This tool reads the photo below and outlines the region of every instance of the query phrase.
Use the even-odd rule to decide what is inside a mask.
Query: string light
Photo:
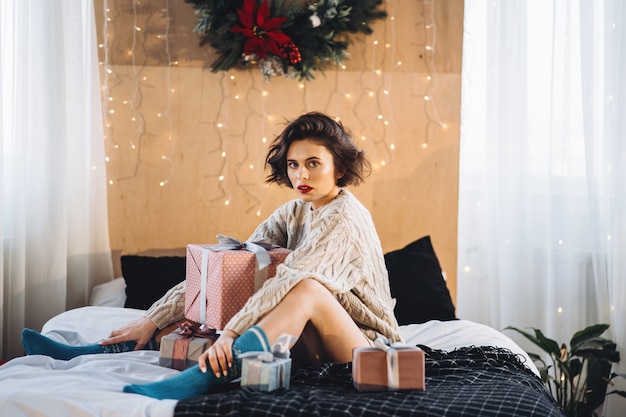
[[[169,46],[169,33],[170,25],[169,0],[165,0],[165,6],[163,10],[166,22],[165,30],[163,36],[159,39],[164,39],[166,56],[167,57],[166,80],[166,110],[160,115],[164,115],[167,123],[168,140],[169,150],[168,155],[162,155],[162,159],[168,163],[169,168],[167,177],[158,184],[162,187],[164,186],[170,181],[174,171],[174,164],[172,160],[175,147],[175,144],[172,135],[172,121],[170,116],[171,104],[171,96],[174,91],[171,84],[171,68],[173,64]]]
[[[423,99],[423,109],[426,122],[422,147],[424,149],[428,148],[428,145],[434,136],[434,127],[439,127],[445,129],[446,125],[440,119],[436,102],[434,98],[434,93],[438,90],[439,84],[439,78],[435,63],[436,39],[435,8],[436,0],[424,0],[422,3],[422,21],[424,29],[425,44],[421,45],[417,45],[424,50],[420,55],[424,60],[428,74],[426,77],[427,85],[422,97]]]
[[[203,116],[198,122],[209,137],[204,176],[211,201],[261,215],[268,185],[264,184],[264,152],[255,152],[259,148],[266,149],[277,127],[276,122],[306,111],[317,110],[351,119],[345,123],[360,141],[377,169],[390,166],[394,160],[394,154],[400,150],[396,139],[400,130],[394,116],[394,106],[398,105],[402,93],[411,97],[411,91],[398,91],[396,71],[402,70],[403,61],[397,57],[396,9],[399,0],[386,0],[384,6],[389,18],[381,21],[374,34],[357,39],[365,40],[359,50],[364,67],[356,71],[349,70],[350,61],[337,65],[337,71],[328,70],[325,76],[330,87],[320,104],[320,94],[313,82],[283,82],[278,77],[269,84],[253,69],[244,72],[230,71],[207,77],[203,73],[199,112]],[[179,88],[172,84],[172,67],[180,63],[170,52],[170,1],[164,0],[159,10],[166,26],[160,30],[156,30],[153,6],[138,0],[132,0],[132,24],[121,28],[115,24],[121,12],[108,10],[107,0],[104,0],[103,36],[100,45],[103,58],[103,108],[106,130],[106,159],[110,167],[110,185],[136,177],[142,162],[148,162],[154,150],[143,152],[145,146],[164,147],[156,154],[165,165],[157,179],[158,185],[162,187],[170,183],[175,172],[176,135],[171,115],[172,97]],[[416,119],[426,120],[424,138],[418,138],[418,143],[425,150],[433,137],[435,127],[445,128],[445,124],[440,120],[435,99],[439,80],[434,62],[436,39],[434,14],[435,0],[425,0],[420,4],[424,42],[419,45],[426,65],[425,88],[420,97],[424,111]],[[150,81],[153,73],[144,73],[146,61],[140,62],[141,53],[147,57],[154,53],[153,42],[150,50],[146,49],[150,38],[159,40],[158,44],[167,61],[163,68],[165,82]],[[122,82],[110,59],[113,51],[122,51],[121,59],[130,62],[130,79],[134,84],[130,97],[117,97],[114,88]],[[142,105],[144,93],[160,87],[167,91],[162,107],[147,113]],[[301,104],[289,115],[275,114],[276,91]],[[131,30],[122,39],[132,39],[131,45],[110,44],[120,30]],[[143,140],[151,137],[148,131],[160,132],[154,140]],[[123,156],[126,164],[109,162]],[[117,142],[122,137],[129,143],[126,148]],[[231,111],[237,113],[236,123],[230,120]],[[154,127],[154,123],[166,124],[165,130]],[[123,125],[125,135],[117,134]]]

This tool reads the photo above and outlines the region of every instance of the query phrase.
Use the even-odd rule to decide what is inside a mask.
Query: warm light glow
[[[148,16],[148,20],[139,20],[135,10],[135,24],[131,23],[133,44],[114,44],[121,49],[116,53],[127,53],[132,65],[131,79],[135,82],[134,89],[121,89],[118,93],[119,75],[115,72],[118,67],[110,65],[111,46],[119,28],[117,13],[114,19],[104,16],[107,22],[115,22],[108,29],[105,22],[101,39],[103,73],[113,75],[108,80],[103,80],[103,112],[106,129],[105,136],[107,152],[120,148],[115,140],[119,138],[126,153],[129,146],[138,153],[132,153],[137,161],[124,161],[134,165],[140,162],[139,158],[159,158],[168,162],[170,173],[161,174],[160,186],[167,184],[171,179],[175,161],[180,159],[174,149],[173,126],[178,126],[178,121],[171,120],[171,101],[180,84],[178,73],[175,77],[167,72],[159,73],[157,81],[151,79],[153,85],[147,85],[148,78],[145,74],[157,74],[144,71],[144,62],[135,63],[135,59],[146,55],[146,44],[160,47],[169,65],[163,70],[180,63],[171,57],[168,42],[171,37],[169,33],[169,5],[167,1],[163,6],[150,9],[149,13],[159,14],[161,24],[146,26],[152,16]],[[368,48],[373,52],[365,57],[368,63],[362,68],[352,68],[349,76],[338,70],[347,70],[347,64],[339,63],[335,68],[335,74],[327,74],[336,77],[335,86],[327,90],[328,99],[318,102],[313,90],[303,91],[310,84],[298,81],[293,94],[294,103],[305,108],[316,107],[331,114],[340,112],[358,120],[352,127],[372,135],[369,140],[364,134],[354,136],[361,139],[366,150],[376,162],[375,166],[378,170],[394,162],[396,143],[390,143],[397,135],[393,102],[381,99],[406,87],[398,86],[394,71],[400,72],[403,61],[399,59],[411,50],[397,50],[396,28],[392,24],[391,29],[388,23],[380,39],[372,39],[373,47],[384,46],[384,50]],[[222,196],[215,199],[216,203],[223,200],[227,207],[232,199],[221,200],[226,196],[235,197],[230,187],[248,187],[249,183],[239,183],[238,175],[229,175],[233,166],[245,168],[238,159],[235,163],[226,158],[239,157],[240,150],[254,156],[262,146],[254,142],[260,136],[262,144],[270,142],[275,129],[288,115],[269,115],[275,108],[270,106],[268,87],[261,87],[256,76],[246,76],[236,84],[238,74],[223,72],[222,91],[215,94],[215,104],[220,111],[217,116],[230,123],[203,120],[215,129],[217,146],[225,148],[225,143],[235,136],[240,142],[233,144],[238,151],[236,156],[218,148],[210,153],[215,157],[218,151],[223,159],[223,165],[213,166],[208,176],[219,179]],[[421,141],[419,137],[426,138],[421,145],[425,150],[431,138],[436,137],[433,126],[445,128],[446,124],[439,120],[435,104],[438,82],[434,59],[435,45],[434,5],[425,1],[421,15],[416,24],[424,31],[421,44],[411,45],[425,63],[426,81],[422,81],[421,91],[413,94],[414,99],[425,107],[414,118],[425,120],[427,125],[423,134],[416,134],[418,147]],[[160,112],[145,113],[142,101],[147,98],[146,88],[160,89],[161,94],[168,92]],[[239,133],[240,126],[232,126],[232,111],[239,111],[258,116],[261,120],[243,126],[243,132]],[[112,106],[113,101],[129,105],[128,112],[123,107],[119,121]],[[257,195],[253,192],[248,194],[254,201],[252,207],[260,207],[265,193]],[[251,158],[248,167],[250,171],[260,165],[256,158]],[[270,186],[259,178],[258,189]],[[389,15],[396,6],[387,0]],[[119,179],[111,179],[108,184],[112,185]],[[236,198],[235,207],[239,208],[240,200]],[[162,28],[161,33],[154,33],[155,28]],[[389,20],[395,23],[395,17],[390,15]],[[130,130],[129,119],[135,122]],[[248,213],[255,208],[245,207]],[[261,216],[261,209],[257,209],[257,216]],[[207,107],[201,109],[207,116]],[[108,153],[104,161],[110,162]],[[249,172],[250,177],[254,176],[256,172]],[[343,82],[347,76],[351,82]],[[165,145],[170,149],[160,149]],[[175,82],[176,89],[170,84]]]

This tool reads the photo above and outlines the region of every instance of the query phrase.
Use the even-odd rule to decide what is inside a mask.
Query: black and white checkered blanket
[[[351,374],[351,364],[328,363],[316,368],[292,368],[291,388],[268,393],[239,388],[234,384],[218,393],[210,394],[179,402],[175,409],[174,417],[193,416],[346,416],[513,416],[564,416],[539,379],[521,363],[519,357],[506,349],[491,347],[476,347],[460,348],[451,352],[436,351],[424,346],[419,346],[426,351],[426,391],[373,392],[361,393],[354,389]]]

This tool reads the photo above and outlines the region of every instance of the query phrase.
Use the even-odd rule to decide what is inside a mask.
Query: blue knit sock
[[[241,353],[253,351],[270,351],[270,345],[264,332],[259,326],[253,326],[236,339],[233,345],[233,354],[235,358],[235,362],[229,371],[228,376],[216,377],[209,367],[206,373],[201,372],[198,365],[187,369],[175,376],[164,380],[152,383],[140,385],[129,385],[124,387],[124,392],[141,394],[158,399],[171,399],[182,400],[210,392],[213,388],[227,382],[231,381],[240,376],[241,370],[240,361],[237,357]]]
[[[22,332],[22,343],[27,355],[45,355],[56,359],[69,360],[80,355],[104,353],[117,353],[131,351],[135,348],[136,342],[132,341],[116,343],[111,345],[103,346],[95,344],[80,346],[74,346],[61,343],[53,340],[31,329],[25,328]],[[143,349],[157,350],[157,344],[154,337]]]

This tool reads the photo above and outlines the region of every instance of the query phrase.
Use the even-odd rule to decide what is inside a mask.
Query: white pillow
[[[126,296],[125,290],[126,286],[125,280],[122,278],[117,278],[112,281],[95,286],[92,290],[89,303],[92,306],[124,307]]]

